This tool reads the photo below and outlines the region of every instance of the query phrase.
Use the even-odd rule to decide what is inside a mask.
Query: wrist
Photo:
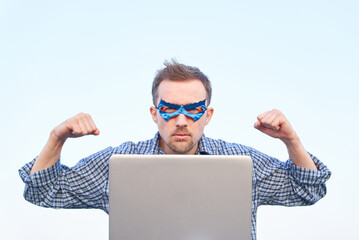
[[[294,148],[292,147],[297,147],[301,146],[301,142],[298,136],[294,131],[292,135],[281,139],[286,146],[289,147]]]
[[[56,133],[56,128],[54,128],[51,132],[48,140],[48,144],[54,147],[62,147],[63,143],[64,144],[68,137],[59,137]]]
[[[300,137],[294,137],[294,138],[283,140],[284,144],[285,144],[289,154],[290,158],[294,155],[297,155],[298,153],[302,153],[306,152],[299,138]]]

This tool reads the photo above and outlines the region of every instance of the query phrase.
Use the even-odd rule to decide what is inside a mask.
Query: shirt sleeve
[[[326,181],[330,178],[331,173],[327,167],[313,155],[310,155],[318,170],[307,169],[294,165],[290,159],[285,162],[283,162],[252,149],[251,156],[253,160],[255,179],[256,191],[255,193],[260,205],[274,205],[293,206],[312,205],[326,195]]]
[[[55,208],[98,208],[108,212],[108,179],[109,159],[113,153],[113,148],[110,147],[105,149],[79,161],[75,166],[70,168],[60,163],[60,160],[54,165],[49,168],[30,174],[30,171],[36,159],[25,165],[19,170],[19,174],[25,185],[24,198],[28,201],[39,206]]]

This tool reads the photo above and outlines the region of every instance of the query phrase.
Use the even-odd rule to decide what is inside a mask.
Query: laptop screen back
[[[251,227],[252,162],[249,156],[177,155],[113,155],[110,160],[110,240],[120,239],[125,240],[170,240],[220,240],[251,239]]]

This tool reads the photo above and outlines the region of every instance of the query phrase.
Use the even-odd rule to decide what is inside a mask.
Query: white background
[[[164,60],[174,58],[183,63],[199,67],[212,80],[214,116],[205,131],[207,136],[248,145],[283,160],[287,159],[286,149],[282,143],[259,132],[252,127],[257,115],[273,108],[282,110],[295,128],[307,150],[314,154],[330,168],[332,176],[327,185],[328,195],[312,207],[260,207],[258,211],[258,239],[358,239],[357,223],[359,190],[358,185],[358,102],[359,70],[358,1],[251,1],[156,1],[39,1],[1,0],[0,5],[0,82],[1,170],[0,239],[108,239],[108,215],[99,210],[56,210],[37,207],[25,201],[22,196],[24,185],[18,175],[18,169],[39,154],[53,127],[79,112],[90,112],[101,132],[100,136],[68,140],[62,153],[63,163],[72,166],[80,159],[108,146],[116,146],[125,141],[137,141],[152,138],[157,130],[150,117],[149,110],[151,103],[150,87],[156,71],[162,68]]]

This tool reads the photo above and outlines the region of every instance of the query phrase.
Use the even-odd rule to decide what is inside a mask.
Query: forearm
[[[299,167],[316,170],[318,170],[312,159],[308,153],[305,150],[299,138],[297,137],[295,138],[290,140],[284,141],[288,151],[289,157],[293,163],[294,164]]]
[[[54,165],[58,160],[59,159],[62,148],[65,142],[65,140],[61,140],[56,137],[53,131],[52,131],[48,140],[48,141],[38,157],[33,166],[30,172],[30,174],[34,173],[39,171],[50,167]]]

